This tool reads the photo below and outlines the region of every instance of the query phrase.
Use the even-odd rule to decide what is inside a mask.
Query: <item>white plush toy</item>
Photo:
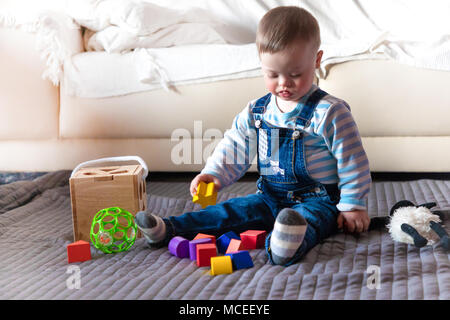
[[[417,247],[422,247],[426,245],[432,245],[440,241],[445,250],[450,249],[450,241],[449,236],[441,224],[441,218],[439,215],[443,213],[438,211],[433,212],[429,209],[437,205],[434,203],[428,203],[417,206],[411,202],[406,200],[402,200],[393,206],[390,213],[390,220],[387,225],[390,234],[393,240],[406,243],[413,244]]]

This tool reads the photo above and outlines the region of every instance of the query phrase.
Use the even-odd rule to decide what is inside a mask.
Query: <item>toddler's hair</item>
[[[258,26],[256,38],[256,44],[259,53],[275,53],[283,50],[296,40],[312,41],[318,50],[320,46],[320,31],[318,21],[306,10],[296,6],[281,6],[269,10],[261,19]]]

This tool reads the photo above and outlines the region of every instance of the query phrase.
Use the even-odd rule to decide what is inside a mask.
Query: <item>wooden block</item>
[[[189,257],[189,241],[186,239],[180,236],[174,236],[170,241],[168,245],[169,251],[174,255],[180,258],[185,258]]]
[[[245,250],[249,250],[254,249],[263,248],[265,244],[266,232],[267,231],[261,230],[248,230],[240,234],[241,239],[243,248]]]
[[[75,242],[68,245],[67,246],[67,251],[68,263],[79,262],[88,261],[86,260],[91,260],[91,255],[90,246],[89,242],[88,242],[81,240]]]
[[[239,240],[232,238],[234,239],[231,239],[227,249],[226,251],[227,255],[228,253],[237,252],[243,250],[243,248],[241,240]]]
[[[197,253],[196,255],[197,249],[197,245],[207,243],[212,243],[212,239],[210,238],[202,238],[200,239],[195,239],[190,241],[189,244],[189,254],[190,260],[197,260]]]
[[[138,212],[145,210],[147,201],[146,198],[146,184],[143,175],[144,169],[139,165],[126,165],[122,166],[115,166],[88,168],[83,168],[76,172],[69,180],[70,186],[74,238],[75,241],[81,240],[90,241],[90,230],[93,218],[97,212],[105,208],[114,207],[120,207],[134,215]]]
[[[215,236],[201,233],[197,234],[195,238],[192,240],[195,240],[205,238],[210,238],[215,245],[216,241],[216,237]]]
[[[210,266],[211,261],[211,257],[217,256],[217,249],[216,245],[211,243],[206,243],[208,244],[201,244],[197,245],[197,251],[196,256],[197,254],[197,266],[199,267]]]
[[[237,236],[234,232],[230,231],[229,231],[218,238],[216,242],[218,250],[221,253],[225,253],[228,247],[231,240],[231,239],[235,239],[240,240],[239,236]]]
[[[226,255],[231,257],[234,270],[236,270],[246,268],[250,268],[254,266],[252,259],[248,251],[240,251],[238,252],[230,253]]]
[[[211,274],[213,275],[226,274],[231,274],[233,271],[232,265],[232,261],[230,256],[217,256],[215,257],[211,257],[211,263],[210,261],[211,267]]]
[[[195,203],[198,203],[204,208],[210,205],[215,205],[216,203],[217,197],[217,193],[214,189],[215,185],[213,182],[207,184],[204,182],[200,182],[198,186],[197,187],[197,194],[193,196],[193,200],[191,200]]]

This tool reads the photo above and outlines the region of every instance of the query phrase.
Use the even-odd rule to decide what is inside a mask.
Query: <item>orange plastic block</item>
[[[216,242],[216,238],[215,236],[201,233],[198,233],[194,239],[193,240],[201,239],[205,238],[209,238],[211,239],[213,244],[217,243]]]
[[[242,243],[242,241],[240,240],[235,239],[231,239],[225,254],[237,252],[243,250],[244,250]]]
[[[196,250],[198,251],[196,252],[197,258],[197,266],[199,267],[210,266],[211,262],[211,257],[213,257],[217,256],[217,248],[215,244],[209,243],[207,244],[201,244],[197,245]]]
[[[248,230],[240,234],[241,242],[242,242],[243,250],[248,250],[262,248],[264,247],[266,235],[266,231],[262,230]]]
[[[91,259],[91,255],[90,246],[89,242],[82,240],[80,240],[75,242],[68,245],[67,246],[67,251],[68,263],[79,262],[81,262],[86,261]]]
[[[193,196],[193,200],[191,200],[195,203],[198,203],[204,208],[210,205],[215,205],[216,203],[217,197],[217,193],[214,189],[215,185],[213,182],[207,184],[204,182],[200,182],[197,188],[197,194]]]

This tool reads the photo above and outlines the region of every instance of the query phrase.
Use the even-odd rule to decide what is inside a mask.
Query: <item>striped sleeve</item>
[[[337,206],[340,211],[365,210],[367,197],[370,190],[371,180],[369,164],[361,139],[357,126],[350,111],[350,107],[344,101],[340,101],[331,105],[318,127],[318,133],[323,136],[327,145],[337,162],[337,173],[339,180],[338,184],[341,194],[341,199]]]
[[[223,139],[219,142],[211,156],[207,160],[206,164],[201,173],[211,174],[217,177],[221,183],[222,188],[230,185],[240,179],[250,167],[252,162],[256,155],[256,130],[251,119],[249,110],[251,106],[250,103],[245,109],[234,118],[231,128],[224,133]]]

